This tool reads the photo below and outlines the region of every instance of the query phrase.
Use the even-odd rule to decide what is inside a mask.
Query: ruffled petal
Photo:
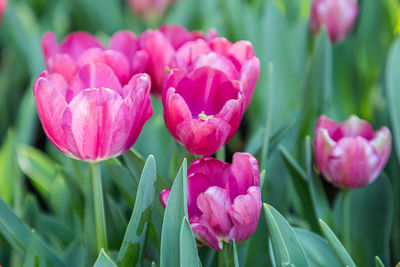
[[[344,137],[353,137],[360,136],[366,139],[367,140],[372,140],[374,137],[374,131],[372,127],[367,121],[359,119],[356,115],[351,115],[349,119],[339,125],[339,127],[336,131],[333,136],[333,139],[336,141]]]

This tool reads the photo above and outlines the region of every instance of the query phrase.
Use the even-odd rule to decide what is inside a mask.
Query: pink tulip
[[[390,131],[387,127],[383,127],[375,132],[369,123],[353,115],[345,122],[338,124],[325,116],[323,114],[318,120],[316,127],[316,134],[314,142],[314,150],[317,164],[324,177],[333,184],[342,188],[360,188],[374,181],[380,174],[387,162],[391,149],[391,143],[392,139]]]
[[[259,74],[260,70],[260,63],[257,57],[255,57],[254,51],[251,43],[247,41],[239,41],[233,44],[224,38],[214,38],[208,42],[202,39],[187,42],[178,49],[175,55],[172,66],[174,67],[183,69],[189,72],[197,68],[207,66],[222,71],[232,80],[239,80],[242,84],[242,88],[245,99],[245,107],[247,108],[250,103]]]
[[[89,63],[79,69],[68,84],[62,75],[55,73],[49,74],[45,71],[39,76],[34,85],[34,92],[39,116],[44,130],[48,137],[55,147],[68,156],[85,161],[96,162],[120,155],[129,149],[136,141],[145,123],[152,116],[152,109],[149,95],[151,84],[150,79],[147,74],[136,74],[124,87],[113,71],[106,63]],[[72,55],[79,50],[72,50]]]
[[[358,7],[357,0],[314,0],[312,4],[311,14],[310,21],[310,27],[313,33],[317,34],[324,25],[326,27],[330,38],[333,43],[338,42],[345,38],[349,33],[352,29],[358,14]]]
[[[7,0],[0,0],[0,21],[1,21],[3,17],[6,10],[7,4]]]
[[[188,42],[200,39],[208,40],[214,38],[216,34],[215,30],[210,30],[206,37],[199,31],[190,32],[178,25],[164,25],[156,30],[148,30],[139,37],[140,48],[147,52],[149,59],[147,72],[152,77],[152,93],[157,96],[161,96],[164,79],[167,73],[166,69],[172,67],[172,61],[177,50],[183,45]]]
[[[180,69],[174,69],[170,71],[164,87],[162,100],[164,109],[164,117],[167,128],[176,140],[184,146],[190,152],[197,155],[210,155],[216,153],[217,150],[231,139],[237,130],[244,111],[244,101],[241,90],[241,82],[234,80],[230,80],[228,76],[223,72],[209,67],[201,67],[188,73]]]
[[[42,48],[47,69],[51,73],[60,73],[69,83],[77,71],[88,63],[103,63],[109,66],[118,78],[122,85],[125,85],[131,78],[135,74],[146,71],[148,57],[147,53],[138,49],[138,43],[135,34],[129,31],[119,31],[112,36],[110,40],[108,49],[104,49],[103,45],[94,37],[88,33],[82,32],[71,33],[58,45],[54,33],[50,32],[44,34],[42,40]]]
[[[187,178],[187,200],[189,221],[195,236],[198,241],[199,245],[204,244],[216,250],[221,250],[223,246],[223,242],[230,242],[234,239],[238,242],[247,240],[256,230],[261,210],[261,199],[259,175],[258,162],[250,153],[235,153],[233,157],[233,161],[232,165],[220,161],[216,159],[207,157],[195,160],[188,169]],[[162,191],[160,197],[161,202],[165,209],[171,188]]]
[[[177,1],[175,0],[128,0],[129,5],[130,5],[133,12],[138,15],[144,18],[150,18],[159,17],[163,15],[169,6],[175,2]]]

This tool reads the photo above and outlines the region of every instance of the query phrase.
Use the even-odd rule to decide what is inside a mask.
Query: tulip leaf
[[[32,232],[30,242],[24,261],[24,267],[30,267],[34,266],[34,267],[38,266],[38,267],[42,266],[46,266],[46,263],[44,259],[42,250],[38,239],[36,234],[32,229]]]
[[[340,267],[341,265],[337,259],[336,256],[326,240],[315,234],[306,230],[298,228],[294,228],[295,235],[298,241],[304,250],[310,267],[317,267],[321,266],[334,267]]]
[[[23,224],[19,218],[15,214],[4,202],[1,198],[0,201],[0,234],[9,244],[13,249],[16,252],[22,257],[27,253],[32,236],[32,233],[25,224]],[[64,264],[44,242],[44,241],[37,237],[39,246],[40,246],[44,256],[49,263],[53,266],[65,266]]]
[[[385,267],[385,266],[381,259],[377,256],[375,256],[375,266],[378,267]]]
[[[9,130],[0,148],[0,195],[5,202],[9,204],[11,203],[13,197],[13,191],[17,180],[20,180],[20,172],[17,164],[15,158],[16,142],[15,131]]]
[[[155,194],[156,170],[156,166],[154,157],[151,154],[146,161],[140,180],[137,194],[135,206],[126,231],[121,248],[119,251],[116,262],[118,266],[131,266],[140,265],[143,255],[145,239],[149,222],[151,215]]]
[[[292,228],[282,215],[271,206],[264,204],[264,210],[266,218],[267,224],[273,250],[274,260],[277,266],[309,266],[306,256],[303,249],[299,243]]]
[[[108,255],[107,255],[103,249],[102,249],[94,265],[92,266],[97,267],[117,267],[117,266]]]
[[[186,215],[188,218],[187,203],[187,166],[186,159],[184,159],[173,184],[165,211],[163,224],[162,227],[160,265],[163,267],[173,267],[180,266],[180,233],[182,220]]]
[[[191,228],[188,220],[186,216],[185,216],[182,221],[180,233],[180,266],[183,267],[190,266],[197,267],[195,266],[200,266],[199,258],[197,250],[196,242]]]
[[[235,240],[233,239],[232,243],[233,253],[234,266],[237,267],[241,266],[239,264],[239,260],[238,256],[237,247]]]
[[[321,218],[327,221],[328,225],[333,225],[333,216],[326,194],[324,190],[321,182],[320,177],[317,177],[313,169],[313,165],[312,148],[310,137],[306,135],[305,144],[305,156],[307,167],[306,166],[309,185],[309,189],[311,194],[311,198],[313,203],[314,210],[317,217]]]
[[[329,227],[323,220],[319,219],[319,221],[322,232],[326,238],[329,244],[333,250],[336,255],[337,259],[340,261],[343,266],[355,267],[356,266],[353,260],[349,254],[343,246],[339,240],[333,232]]]

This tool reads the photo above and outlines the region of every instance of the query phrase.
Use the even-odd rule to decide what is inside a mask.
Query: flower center
[[[204,109],[199,115],[198,113],[198,118],[204,120],[208,121],[207,120],[212,118],[215,116],[211,115],[206,115],[204,111]]]

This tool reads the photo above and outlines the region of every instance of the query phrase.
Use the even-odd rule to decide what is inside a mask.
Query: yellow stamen
[[[198,113],[198,118],[204,120],[206,120],[207,122],[207,120],[212,118],[215,116],[211,115],[206,115],[204,111],[202,111],[199,115]]]

